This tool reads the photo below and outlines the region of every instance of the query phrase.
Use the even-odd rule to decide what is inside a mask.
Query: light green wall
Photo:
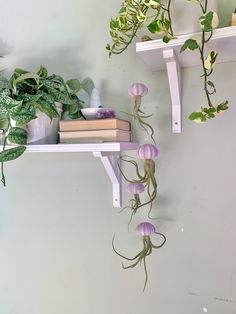
[[[103,105],[127,112],[132,104],[126,92],[132,82],[144,82],[149,88],[149,94],[144,98],[143,105],[145,112],[153,114],[151,121],[155,129],[160,154],[157,164],[157,178],[159,186],[159,198],[153,211],[159,218],[155,223],[159,230],[167,235],[167,244],[148,259],[149,280],[146,292],[142,292],[144,273],[141,267],[128,271],[122,270],[120,259],[112,252],[111,239],[115,231],[117,236],[117,246],[126,254],[133,256],[141,246],[134,233],[135,224],[147,218],[145,210],[135,217],[128,233],[127,228],[128,213],[118,214],[118,210],[112,207],[111,196],[111,185],[100,162],[89,154],[25,154],[22,158],[6,165],[7,188],[0,187],[0,314],[142,314],[146,313],[173,314],[201,314],[205,306],[211,314],[236,314],[236,257],[234,240],[236,236],[235,220],[236,152],[236,126],[235,83],[236,63],[216,65],[214,78],[217,88],[216,103],[228,98],[231,107],[226,114],[205,125],[194,125],[186,117],[194,110],[205,104],[199,68],[184,69],[182,74],[183,96],[183,133],[175,135],[170,132],[170,100],[166,72],[154,73],[148,70],[135,53],[134,44],[125,54],[108,59],[104,47],[108,39],[109,18],[115,14],[119,7],[119,1],[44,0],[40,1],[32,0],[0,0],[0,34],[4,45],[10,53],[3,59],[1,67],[13,68],[19,66],[34,70],[42,63],[52,72],[60,74],[66,78],[91,76],[100,90]],[[147,134],[138,131],[138,127],[133,125],[135,138],[141,143],[147,142]],[[235,1],[222,1],[225,11],[227,3],[233,6]]]

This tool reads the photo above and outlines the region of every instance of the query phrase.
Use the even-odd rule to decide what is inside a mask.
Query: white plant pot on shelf
[[[59,118],[53,118],[52,120],[45,114],[38,110],[36,113],[37,117],[37,119],[35,119],[29,122],[26,127],[28,134],[28,138],[27,143],[30,144],[56,144],[58,141],[58,137],[59,123],[62,112],[62,104],[55,101],[55,105],[57,110],[59,114]]]

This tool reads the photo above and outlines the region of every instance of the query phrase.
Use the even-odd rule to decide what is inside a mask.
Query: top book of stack
[[[61,120],[59,124],[59,126],[60,132],[71,131],[77,131],[94,130],[98,130],[117,129],[127,131],[131,130],[130,122],[129,121],[113,118],[111,119],[106,119],[86,120]]]

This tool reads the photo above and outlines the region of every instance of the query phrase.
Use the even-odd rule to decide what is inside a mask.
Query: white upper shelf
[[[201,32],[189,34],[181,35],[176,39],[171,40],[168,44],[164,43],[161,39],[142,42],[136,44],[136,51],[141,58],[145,63],[151,70],[161,70],[166,69],[166,63],[163,57],[163,51],[167,49],[174,49],[177,58],[181,67],[188,67],[200,65],[200,59],[198,50],[192,51],[187,51],[180,53],[181,46],[183,45],[186,40],[190,38],[199,39],[201,38]],[[206,52],[213,50],[217,51],[218,55],[217,63],[221,63],[225,62],[236,61],[236,26],[232,26],[214,30],[213,36],[209,42],[206,46]]]
[[[59,144],[37,145],[27,145],[26,152],[50,152],[48,153],[58,152],[63,153],[63,152],[67,153],[74,152],[93,152],[91,153],[98,152],[118,152],[131,150],[135,150],[139,147],[137,143],[123,142],[105,142],[107,143],[103,143],[75,144]],[[10,146],[7,147],[10,148]]]

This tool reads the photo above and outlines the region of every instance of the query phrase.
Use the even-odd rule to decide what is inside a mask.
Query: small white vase
[[[27,129],[28,134],[28,138],[27,143],[30,144],[56,144],[58,141],[59,119],[60,120],[62,112],[62,104],[55,101],[55,105],[57,110],[59,114],[59,118],[53,118],[52,120],[45,114],[38,110],[36,113],[37,117],[37,119],[35,119],[29,122],[26,127]]]
[[[171,3],[171,9],[172,25],[173,31],[176,36],[184,34],[192,33],[200,31],[199,17],[202,15],[202,12],[199,4],[190,1],[184,0],[172,0]],[[213,11],[217,13],[218,9],[218,5],[217,0],[208,0],[208,11]]]

